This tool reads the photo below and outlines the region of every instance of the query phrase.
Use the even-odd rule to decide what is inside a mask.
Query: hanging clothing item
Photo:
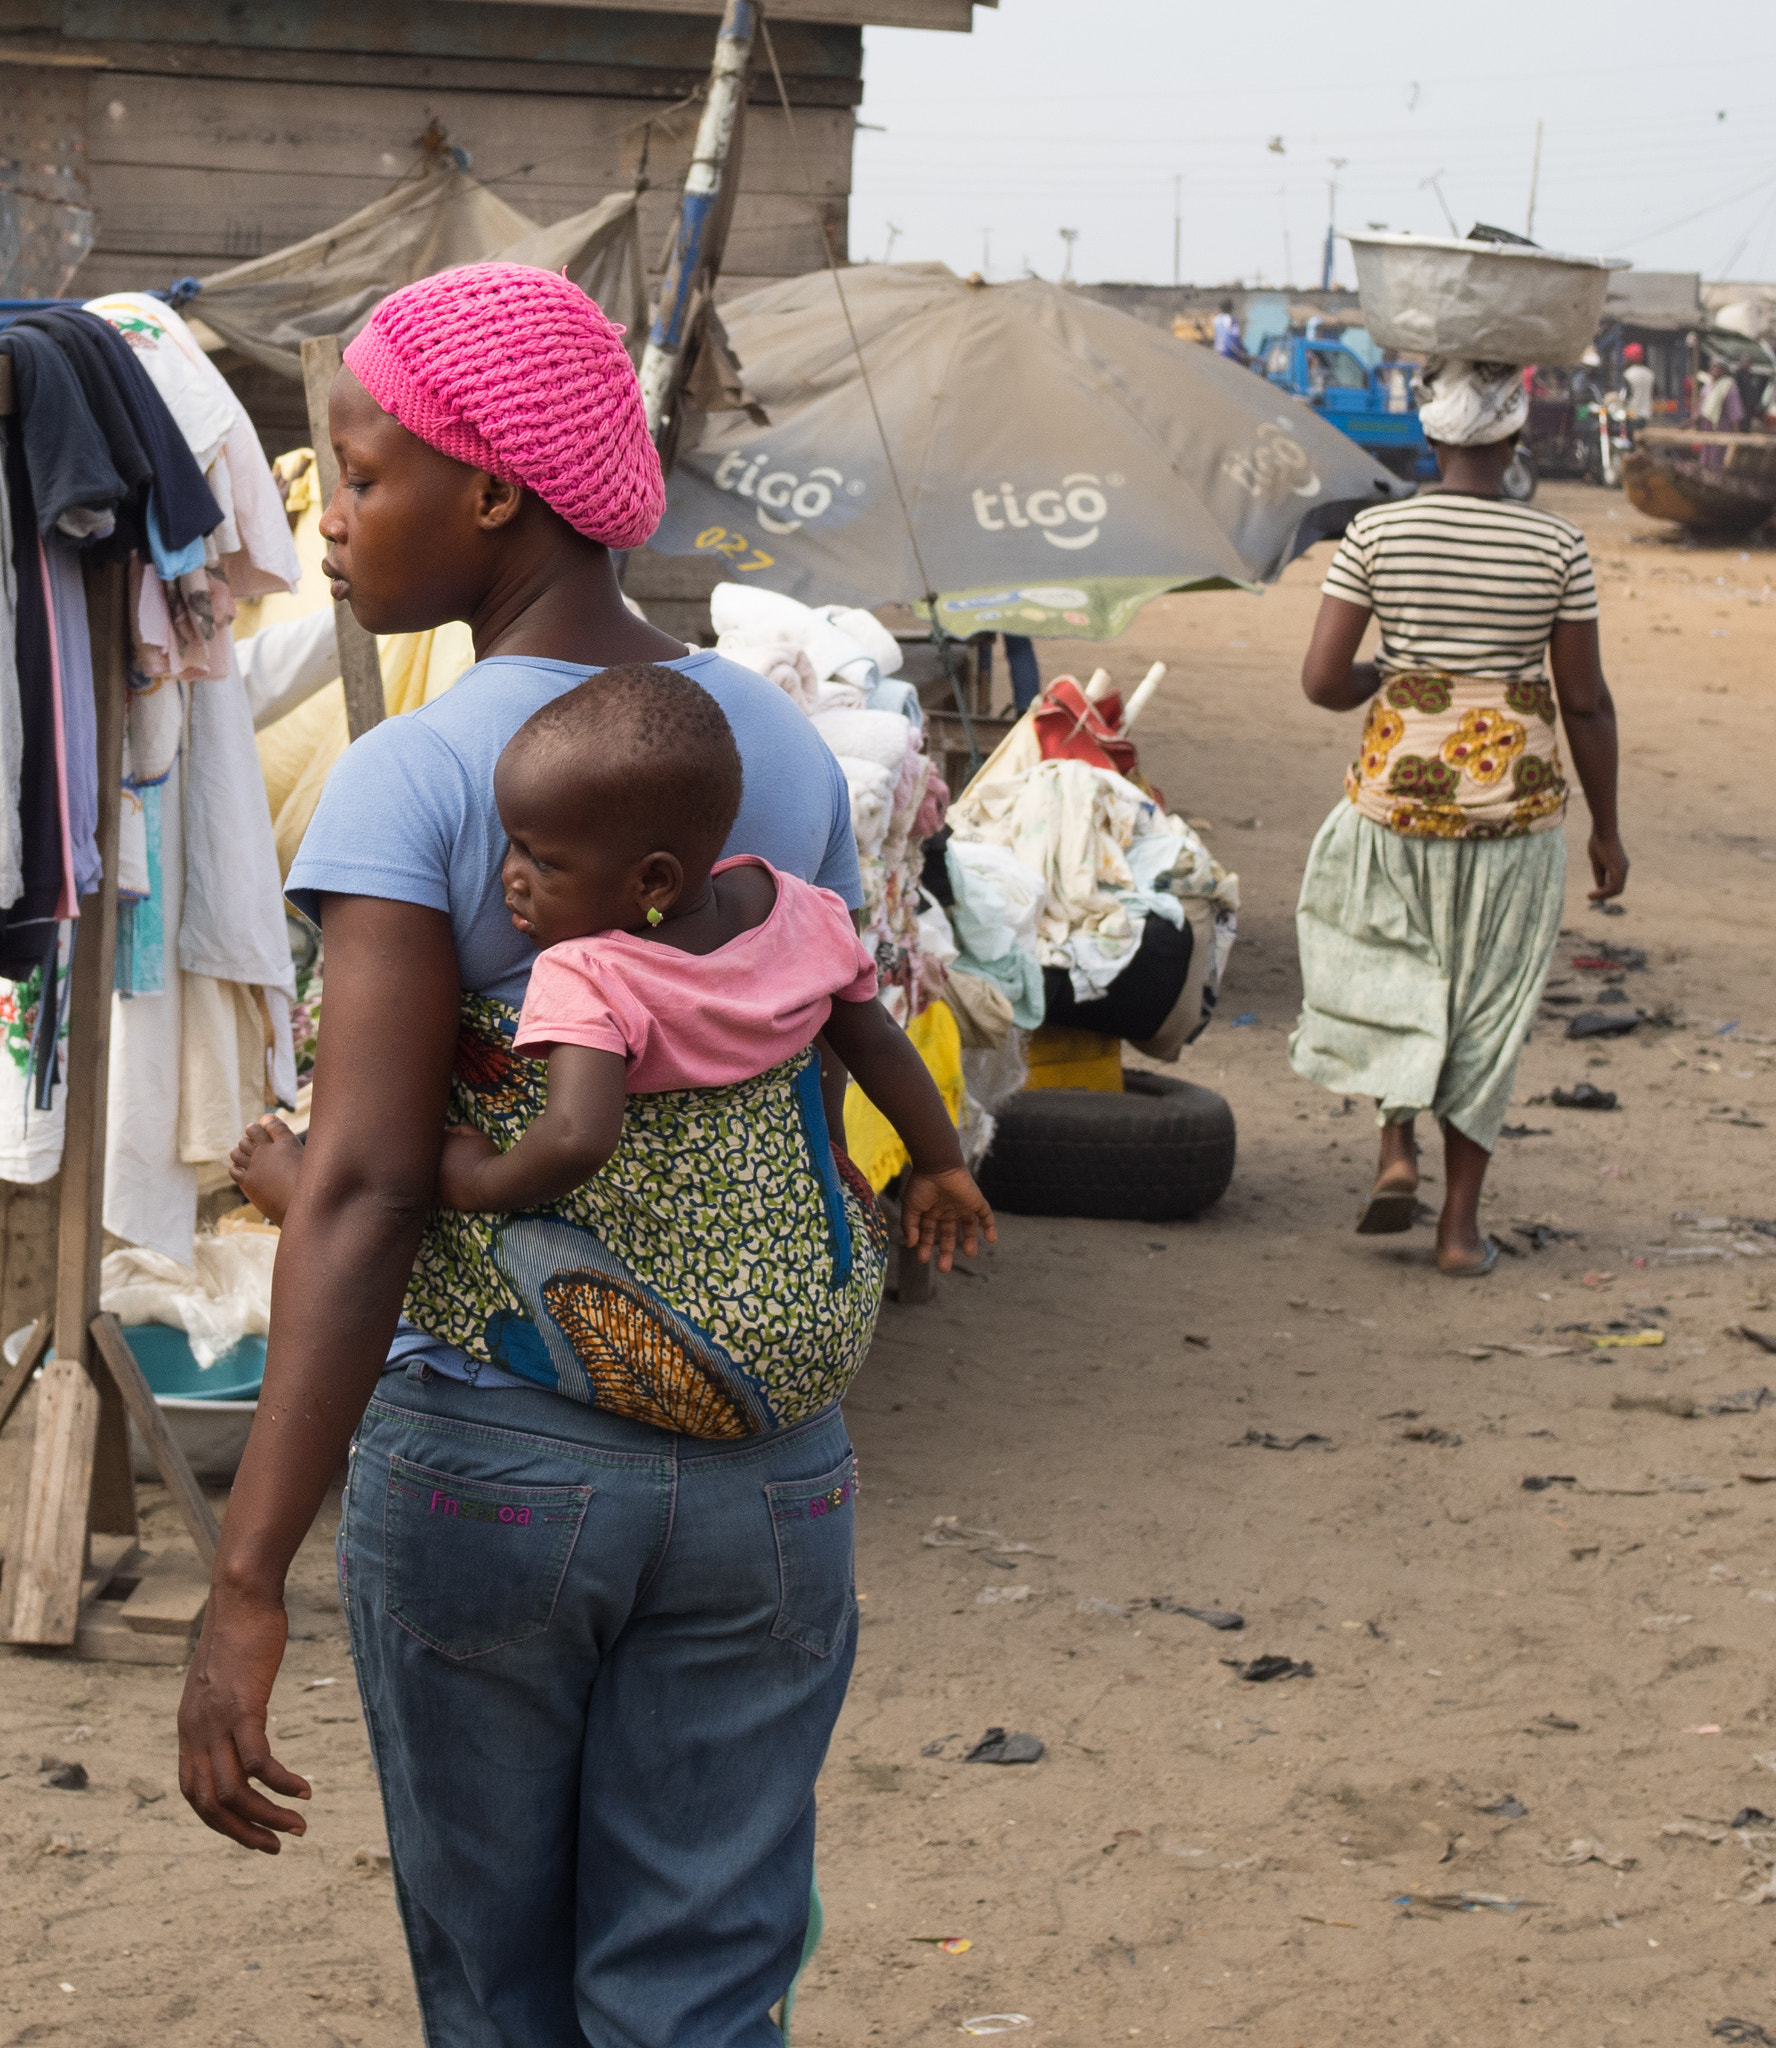
[[[18,812],[22,888],[0,918],[0,977],[20,982],[41,966],[54,944],[57,905],[63,891],[62,818],[57,760],[59,745],[48,609],[25,434],[10,434],[6,443],[7,479],[12,515],[12,560],[21,728]],[[28,337],[33,348],[54,350],[38,337]]]
[[[112,513],[130,494],[65,356],[49,337],[15,323],[0,330],[0,352],[11,355],[20,435],[36,524],[43,533],[56,528],[66,515],[81,512]],[[18,518],[18,492],[14,489],[14,518]]]
[[[96,839],[98,820],[97,724],[85,583],[77,548],[65,538],[51,537],[44,541],[56,675],[59,686],[67,820],[73,894],[76,900],[97,890],[102,876],[102,862]]]
[[[46,1108],[38,1108],[35,1073],[50,1021],[42,1015],[44,968],[41,964],[20,981],[0,980],[0,1181],[39,1185],[59,1172],[63,1147],[66,1089],[57,1085]],[[47,1046],[59,1072],[66,1040],[66,982],[71,949],[71,926],[62,926],[57,934],[50,1005],[55,1024]]]
[[[162,301],[137,293],[117,293],[89,302],[81,317],[101,321],[158,394],[218,505],[220,522],[205,528],[212,552],[205,558],[222,566],[235,602],[294,588],[302,574],[283,504],[255,430],[241,402],[193,338],[184,320]],[[181,547],[190,535],[169,525],[163,537],[171,550]]]
[[[46,334],[65,354],[131,495],[131,546],[139,552],[146,546],[147,493],[152,488],[155,518],[165,548],[178,552],[219,526],[223,512],[205,481],[203,467],[129,343],[101,318],[76,307],[23,315],[18,324]]]
[[[16,903],[24,888],[20,817],[19,813],[24,742],[17,656],[17,596],[10,491],[7,483],[9,427],[0,419],[0,912]]]
[[[181,775],[175,759],[160,787],[160,906],[166,969],[162,991],[119,999],[113,1007],[103,1219],[106,1230],[129,1243],[146,1246],[189,1265],[196,1218],[196,1174],[180,1157],[179,1144],[183,977],[175,969],[184,878]]]

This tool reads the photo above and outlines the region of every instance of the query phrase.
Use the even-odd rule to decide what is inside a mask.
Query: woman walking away
[[[1445,1196],[1435,1240],[1438,1269],[1454,1277],[1490,1273],[1498,1252],[1477,1221],[1482,1182],[1509,1103],[1519,1053],[1540,996],[1564,907],[1566,786],[1557,743],[1556,704],[1591,817],[1592,902],[1620,895],[1629,866],[1617,829],[1617,722],[1601,667],[1593,575],[1582,533],[1553,514],[1504,500],[1500,487],[1528,413],[1527,395],[1515,366],[1431,361],[1420,375],[1421,420],[1442,478],[1416,498],[1358,513],[1333,559],[1301,681],[1309,701],[1335,712],[1370,705],[1359,756],[1346,776],[1346,797],[1317,832],[1296,912],[1305,1000],[1289,1054],[1296,1071],[1334,1092],[1375,1097],[1382,1137],[1376,1182],[1357,1229],[1367,1235],[1409,1230],[1417,1208],[1416,1115],[1429,1110],[1445,1133]],[[1374,660],[1355,660],[1372,613],[1381,627]]]
[[[310,1129],[279,1247],[265,1376],[180,1713],[181,1790],[207,1824],[245,1846],[275,1853],[311,1789],[267,1744],[266,1708],[285,1645],[284,1575],[354,1437],[338,1562],[427,2042],[439,2048],[781,2048],[769,2011],[793,1980],[809,1919],[815,1784],[854,1657],[853,1460],[837,1398],[861,1355],[880,1282],[881,1227],[828,1145],[810,1036],[839,997],[850,1049],[929,1130],[931,1106],[876,1022],[840,907],[860,900],[844,776],[806,717],[762,677],[673,641],[625,610],[609,550],[640,546],[660,518],[664,486],[620,333],[563,277],[496,263],[427,277],[384,300],[348,351],[330,398],[340,485],[321,522],[334,592],[376,633],[469,622],[478,662],[442,699],[364,735],[336,766],[289,878],[292,895],[324,923],[327,985]],[[539,941],[590,933],[578,977],[555,958],[529,1019],[550,1052],[548,1102],[513,1038]],[[747,970],[787,940],[799,978],[774,1010]],[[458,1209],[437,1213],[447,1115],[451,1114],[484,1134],[453,1145]],[[698,800],[680,786],[701,757],[715,779]]]

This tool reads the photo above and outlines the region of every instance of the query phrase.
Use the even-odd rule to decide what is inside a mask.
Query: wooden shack
[[[0,0],[0,298],[68,289],[66,256],[81,253],[80,208],[90,209],[91,246],[72,283],[81,293],[165,285],[280,248],[344,218],[408,172],[428,131],[466,154],[473,175],[543,225],[633,182],[646,150],[644,245],[657,258],[685,168],[720,11],[707,0],[574,0],[546,6],[523,0],[15,0]],[[769,19],[821,210],[844,250],[855,113],[861,94],[864,24],[968,31],[976,0],[771,0]],[[766,67],[759,64],[727,267],[735,287],[810,270],[822,261],[821,235]]]

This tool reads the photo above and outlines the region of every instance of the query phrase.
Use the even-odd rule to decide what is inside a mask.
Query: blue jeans
[[[769,2012],[793,1981],[808,1919],[815,1829],[814,1783],[845,1693],[856,1646],[853,1573],[854,1457],[837,1407],[769,1439],[726,1442],[679,1437],[535,1390],[474,1389],[417,1368],[384,1376],[355,1439],[338,1551],[341,1580],[428,2048],[780,2048]]]

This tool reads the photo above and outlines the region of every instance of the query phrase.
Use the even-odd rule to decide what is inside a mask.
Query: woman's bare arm
[[[265,1378],[254,1424],[228,1507],[201,1637],[188,1676],[179,1715],[181,1791],[206,1824],[246,1846],[276,1854],[279,1831],[301,1834],[307,1823],[253,1788],[253,1777],[279,1794],[307,1797],[307,1785],[273,1758],[266,1739],[266,1710],[287,1637],[282,1594],[287,1568],[319,1508],[382,1369],[425,1218],[433,1206],[444,1114],[458,1025],[458,971],[449,920],[440,912],[372,897],[325,897],[326,990],[306,1158],[277,1253]]]
[[[1622,894],[1630,865],[1619,835],[1617,808],[1618,746],[1615,709],[1602,669],[1596,620],[1557,622],[1551,638],[1550,657],[1556,693],[1574,767],[1590,811],[1592,824],[1588,853],[1596,886],[1590,893],[1591,901],[1602,901]]]
[[[1369,609],[1335,597],[1324,595],[1302,671],[1302,689],[1311,703],[1334,712],[1356,708],[1373,696],[1381,681],[1374,662],[1357,663],[1356,657],[1371,615]]]

